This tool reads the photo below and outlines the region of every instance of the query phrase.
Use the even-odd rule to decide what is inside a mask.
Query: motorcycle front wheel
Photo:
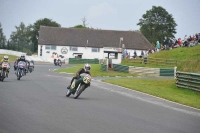
[[[77,89],[75,93],[74,99],[77,99],[83,91],[85,89],[85,85],[82,85],[78,88]]]
[[[3,71],[1,77],[1,82],[3,82],[6,75],[5,76],[5,71]]]
[[[19,71],[17,75],[17,80],[20,80],[21,74]]]

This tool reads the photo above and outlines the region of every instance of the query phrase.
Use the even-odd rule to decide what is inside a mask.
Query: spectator
[[[182,41],[180,37],[178,40],[178,44],[181,48],[182,44]]]
[[[185,35],[183,43],[183,46],[188,46],[188,44],[187,35]]]
[[[172,44],[170,38],[168,41],[168,48],[166,49],[171,49]]]
[[[156,48],[159,49],[160,49],[160,44],[158,40],[156,43]],[[159,50],[158,49],[158,51],[159,51]]]
[[[196,33],[195,36],[195,41],[198,41],[198,33]]]
[[[138,57],[142,58],[144,55],[143,49],[141,52],[141,55]]]
[[[178,43],[177,39],[174,39],[174,43],[172,47],[173,48],[181,47],[178,45]]]
[[[165,50],[165,47],[162,43],[161,46],[161,50]]]
[[[133,57],[135,60],[137,56],[136,49],[133,54]]]
[[[125,48],[123,52],[123,58],[127,58],[126,57],[128,53],[127,49]]]
[[[144,62],[146,65],[147,61],[148,55],[148,50],[144,52]]]
[[[200,32],[198,35],[198,41],[200,44]]]

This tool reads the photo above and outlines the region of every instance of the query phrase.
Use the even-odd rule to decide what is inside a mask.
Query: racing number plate
[[[83,79],[83,82],[87,84],[90,82],[90,78],[87,76],[86,75]]]

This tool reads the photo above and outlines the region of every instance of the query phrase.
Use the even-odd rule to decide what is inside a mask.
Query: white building
[[[131,56],[132,56],[135,49],[140,56],[141,50],[147,50],[153,47],[149,42],[140,32],[128,31],[101,30],[87,29],[68,28],[52,27],[40,26],[39,36],[38,43],[38,56],[45,58],[51,58],[52,60],[58,56],[63,57],[67,60],[67,59],[72,58],[93,59],[98,58],[96,59],[115,58],[112,63],[121,63],[121,59],[123,51],[122,48],[126,48]]]

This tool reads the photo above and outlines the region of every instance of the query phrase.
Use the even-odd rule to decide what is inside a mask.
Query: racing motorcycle
[[[31,62],[30,62],[29,67],[29,71],[30,73],[34,70],[33,66],[34,68],[34,64]]]
[[[1,65],[0,70],[0,81],[2,81],[3,82],[6,77],[7,68],[8,70],[9,68],[9,64],[5,62],[4,61]]]
[[[26,75],[26,70],[25,69],[26,63],[22,61],[19,61],[16,75],[17,75],[17,78],[19,81],[21,77],[25,75]]]
[[[60,66],[61,68],[62,63],[60,59],[56,60],[54,60],[55,67],[56,66]]]
[[[74,99],[77,99],[81,94],[89,85],[91,81],[91,76],[89,74],[83,73],[79,76],[81,77],[77,79],[74,79],[70,87],[70,89],[67,89],[66,96],[67,97],[68,97],[72,94],[74,95]]]
[[[28,73],[29,69],[29,63],[27,61],[25,67],[25,72]]]

